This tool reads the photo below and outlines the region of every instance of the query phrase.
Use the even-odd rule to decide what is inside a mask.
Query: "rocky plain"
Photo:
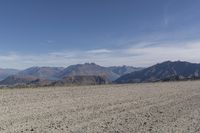
[[[170,82],[131,84],[113,85],[80,86],[60,87],[23,88],[21,89],[0,89],[0,132],[3,133],[67,133],[109,133],[138,133],[136,132],[144,133],[148,132],[153,133],[157,132],[160,133],[189,133],[200,132],[200,81],[185,81],[183,82]]]

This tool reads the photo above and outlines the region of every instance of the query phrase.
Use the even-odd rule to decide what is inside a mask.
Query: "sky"
[[[200,0],[0,0],[0,68],[11,68],[24,69],[33,66],[59,66],[66,67],[73,64],[78,64],[88,62],[93,62],[103,66],[124,65],[139,67],[145,67],[168,60],[174,61],[179,60],[200,63]]]

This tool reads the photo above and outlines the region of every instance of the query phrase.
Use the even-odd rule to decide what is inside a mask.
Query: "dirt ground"
[[[105,132],[116,133],[132,133],[136,132],[144,133],[149,132],[156,133],[154,132],[163,133],[175,133],[173,132],[181,133],[200,132],[200,81],[188,81],[184,82],[152,83],[141,84],[119,85],[86,86],[74,87],[54,87],[44,88],[22,89],[0,89],[0,133],[25,133],[29,132],[46,133],[66,133],[70,132],[81,133],[94,133],[98,132],[101,133]]]

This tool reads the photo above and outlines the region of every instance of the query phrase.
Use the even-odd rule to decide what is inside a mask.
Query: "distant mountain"
[[[150,82],[163,81],[176,80],[181,80],[192,79],[196,79],[200,78],[200,64],[191,63],[187,62],[176,61],[176,62],[167,61],[162,63],[161,63],[142,70],[140,71],[133,72],[120,77],[114,82],[117,83],[131,83]]]
[[[126,66],[121,66],[105,67],[98,65],[94,63],[84,63],[86,64],[82,64],[72,65],[66,68],[60,72],[60,73],[56,76],[61,78],[69,76],[81,76],[79,75],[86,76],[99,76],[104,77],[109,81],[113,81],[123,75],[132,72],[137,71],[142,69],[143,68],[138,68]]]
[[[94,63],[86,63],[84,64],[72,65],[61,71],[57,76],[57,77],[64,78],[62,77],[75,76],[99,76],[107,78],[107,80],[112,81],[118,78],[119,76],[119,75],[113,72],[108,68],[106,67],[100,66]]]
[[[60,79],[57,76],[60,71],[61,71],[65,68],[59,67],[32,67],[30,68],[29,68],[25,70],[21,71],[18,74],[17,72],[17,76],[21,77],[20,76],[26,77],[24,76],[30,76],[42,79],[55,80]]]
[[[1,82],[0,80],[0,85],[9,85],[22,84],[37,83],[35,82],[36,80],[38,85],[39,83],[37,82],[49,81],[49,82],[53,80],[58,80],[58,78],[56,76],[60,71],[64,69],[65,68],[59,67],[32,67],[27,69],[26,69],[19,72],[13,75],[9,76],[3,80]]]
[[[98,65],[94,63],[84,63],[86,64],[82,64],[72,65],[66,68],[58,67],[32,67],[19,72],[13,75],[9,76],[2,81],[1,80],[0,85],[5,85],[26,84],[35,84],[39,85],[50,84],[55,81],[55,84],[70,84],[71,81],[73,85],[74,83],[80,84],[102,84],[106,79],[105,83],[111,82],[115,80],[121,76],[130,72],[141,70],[141,68],[137,68],[126,66],[116,67],[118,66],[110,67],[105,67]],[[74,79],[75,80],[70,80],[70,79]],[[100,81],[97,80],[99,79]]]
[[[142,70],[144,68],[137,67],[127,66],[123,65],[125,66],[116,66],[108,67],[108,69],[109,69],[113,72],[119,75],[120,76],[133,72]]]
[[[19,72],[19,70],[13,69],[0,69],[0,81],[11,75],[13,75]]]

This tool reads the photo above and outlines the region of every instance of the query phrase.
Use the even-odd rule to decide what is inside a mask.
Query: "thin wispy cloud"
[[[153,45],[149,45],[152,43],[147,43],[143,42],[136,44],[131,47],[122,48],[113,50],[105,49],[101,49],[81,51],[61,51],[53,52],[46,54],[33,55],[29,54],[11,53],[0,55],[0,63],[1,67],[9,67],[22,69],[33,66],[37,65],[38,66],[59,66],[66,67],[70,65],[75,64],[89,62],[94,62],[98,64],[108,66],[116,65],[120,65],[145,66],[149,66],[154,64],[160,62],[168,60],[185,60],[193,62],[200,62],[200,41],[194,41],[188,42],[183,43],[183,45],[179,44],[174,44],[166,45],[168,44]]]
[[[173,3],[172,2],[168,2],[164,7],[163,12],[163,24],[166,28],[169,24],[170,20],[169,9],[170,7]]]
[[[113,51],[106,49],[96,49],[94,50],[88,50],[87,53],[96,54],[110,53]]]

